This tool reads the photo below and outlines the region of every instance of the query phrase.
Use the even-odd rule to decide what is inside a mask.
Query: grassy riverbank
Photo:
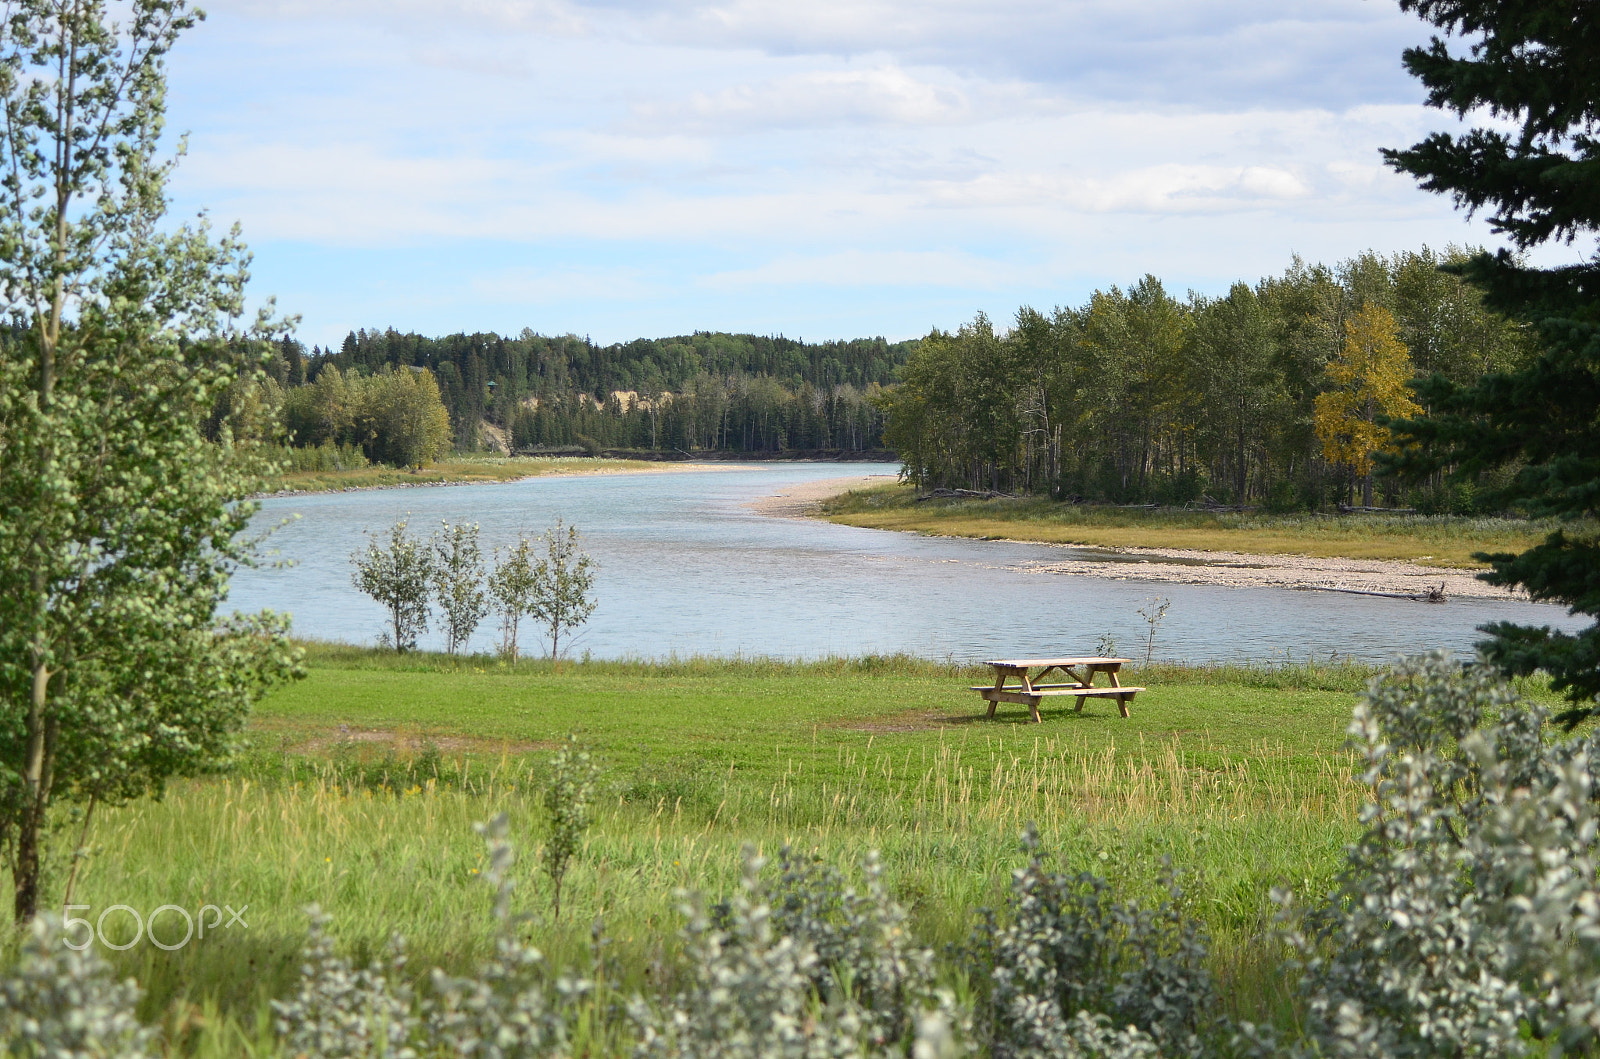
[[[355,488],[381,488],[403,486],[503,482],[544,475],[597,474],[672,469],[676,466],[655,461],[575,457],[512,457],[488,455],[455,456],[416,470],[374,465],[349,470],[293,471],[278,476],[273,483],[274,491],[323,492]]]
[[[231,1055],[267,1038],[266,1000],[283,994],[296,974],[308,903],[328,909],[342,944],[374,954],[395,931],[408,937],[418,978],[434,965],[463,970],[484,954],[490,923],[475,822],[508,811],[524,857],[519,894],[537,944],[556,963],[587,967],[590,924],[603,915],[623,992],[669,988],[679,886],[726,894],[735,884],[740,845],[752,841],[768,854],[788,842],[845,866],[881,849],[892,889],[912,910],[915,933],[939,951],[966,936],[977,908],[999,902],[1018,858],[1016,833],[1034,819],[1065,869],[1101,873],[1123,894],[1153,894],[1163,856],[1185,874],[1193,908],[1212,929],[1223,996],[1246,1018],[1284,1016],[1273,954],[1259,943],[1271,885],[1322,888],[1354,831],[1361,795],[1341,741],[1356,693],[1371,673],[1361,666],[1149,667],[1131,675],[1148,688],[1124,720],[1102,701],[1082,713],[1047,708],[1038,726],[1017,706],[988,721],[967,686],[989,672],[899,657],[792,664],[761,659],[517,664],[312,644],[308,679],[275,693],[251,722],[249,748],[230,774],[176,783],[164,799],[98,812],[74,900],[91,908],[248,904],[248,929],[225,930],[170,954],[143,942],[112,958],[149,988],[147,1014],[165,1021],[184,1050]],[[564,894],[562,920],[549,919],[547,886],[535,871],[543,837],[540,788],[551,746],[576,730],[604,763],[601,807]]]
[[[1412,560],[1432,566],[1472,569],[1484,566],[1472,558],[1473,552],[1521,551],[1541,541],[1556,523],[1491,517],[1237,513],[1064,504],[1042,499],[934,500],[916,504],[914,490],[905,485],[888,485],[844,494],[823,503],[823,517],[847,525],[960,537],[1008,539],[1091,546],[1189,549],[1265,554],[1293,554],[1329,558]],[[1580,532],[1595,533],[1597,526],[1576,526]]]

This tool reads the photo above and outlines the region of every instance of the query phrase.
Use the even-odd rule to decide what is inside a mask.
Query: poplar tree
[[[171,159],[161,156],[166,56],[177,38],[201,17],[181,0],[131,0],[117,5],[118,21],[96,0],[20,0],[6,5],[0,31],[0,289],[8,325],[0,334],[0,843],[10,863],[16,918],[28,919],[41,908],[42,867],[53,808],[65,802],[115,803],[160,790],[168,777],[196,772],[226,753],[252,702],[297,665],[282,622],[267,616],[218,622],[231,568],[250,557],[239,536],[254,508],[241,499],[262,487],[243,452],[205,440],[205,423],[218,397],[243,374],[259,377],[271,351],[269,321],[242,326],[248,257],[235,232],[217,239],[205,224],[163,228]]]
[[[1600,8],[1567,0],[1401,0],[1402,9],[1416,13],[1441,31],[1427,46],[1406,50],[1403,63],[1426,87],[1428,104],[1477,124],[1459,133],[1435,132],[1410,148],[1384,151],[1387,163],[1470,212],[1484,212],[1492,228],[1509,238],[1515,250],[1591,237],[1600,231],[1600,78]],[[1464,477],[1503,467],[1506,484],[1490,492],[1490,501],[1541,516],[1573,519],[1600,515],[1600,266],[1595,260],[1562,268],[1534,269],[1509,249],[1475,256],[1462,270],[1484,292],[1486,305],[1525,323],[1543,349],[1520,369],[1491,373],[1466,387],[1436,375],[1418,389],[1429,415],[1398,426],[1398,437],[1413,448],[1396,466],[1421,474],[1448,467]],[[1565,716],[1570,723],[1594,713],[1600,689],[1600,621],[1574,634],[1501,622],[1485,626],[1485,655],[1509,675],[1545,671],[1575,705]],[[1493,584],[1526,589],[1534,599],[1565,604],[1574,613],[1600,618],[1600,544],[1591,533],[1556,531],[1528,552],[1479,555],[1493,567],[1484,577]]]
[[[551,644],[551,660],[558,660],[560,638],[587,621],[597,604],[590,594],[596,575],[594,560],[579,548],[580,535],[576,527],[567,525],[559,518],[544,536],[546,556],[533,565],[527,612],[544,627]]]
[[[1325,372],[1334,386],[1314,399],[1314,424],[1328,462],[1348,468],[1353,480],[1361,481],[1364,505],[1372,506],[1372,473],[1376,454],[1394,448],[1393,434],[1386,424],[1389,419],[1415,415],[1422,410],[1409,396],[1414,367],[1406,347],[1398,340],[1393,315],[1380,306],[1368,302],[1345,323],[1346,339],[1339,356],[1329,363]]]
[[[489,598],[484,586],[486,572],[481,553],[478,524],[444,522],[432,539],[431,581],[439,606],[449,654],[456,655],[467,646],[474,632],[489,609]]]

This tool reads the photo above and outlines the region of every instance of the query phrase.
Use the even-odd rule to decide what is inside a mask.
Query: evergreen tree
[[[1427,87],[1429,104],[1464,119],[1490,115],[1493,120],[1459,133],[1437,132],[1407,149],[1385,151],[1387,163],[1470,211],[1486,210],[1491,226],[1523,250],[1552,240],[1568,242],[1600,231],[1600,141],[1593,135],[1600,118],[1600,8],[1555,0],[1509,4],[1491,0],[1401,0],[1402,9],[1415,12],[1443,32],[1427,46],[1407,50],[1404,65]],[[1523,368],[1487,374],[1469,387],[1436,375],[1418,389],[1431,414],[1398,427],[1400,439],[1416,446],[1397,466],[1418,473],[1451,466],[1465,476],[1500,467],[1515,471],[1492,499],[1539,515],[1574,518],[1600,513],[1600,301],[1600,262],[1553,269],[1532,269],[1507,250],[1476,255],[1462,271],[1485,292],[1486,305],[1533,325],[1544,349]],[[1493,623],[1483,649],[1508,674],[1546,671],[1576,706],[1565,716],[1571,722],[1595,712],[1600,688],[1600,622],[1573,636],[1544,628]],[[1484,579],[1499,585],[1524,587],[1535,599],[1566,604],[1575,613],[1600,617],[1600,543],[1591,536],[1556,532],[1527,553],[1482,555],[1494,568]]]

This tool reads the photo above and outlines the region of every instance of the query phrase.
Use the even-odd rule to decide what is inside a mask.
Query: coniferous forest
[[[825,450],[850,453],[881,449],[884,416],[878,396],[917,342],[888,343],[881,338],[815,344],[786,338],[708,332],[601,346],[579,336],[546,337],[527,329],[514,338],[486,332],[434,338],[376,329],[351,332],[337,351],[284,340],[269,369],[268,392],[294,445],[356,444],[377,460],[386,447],[344,412],[337,393],[352,376],[367,378],[405,369],[424,369],[435,379],[456,449],[525,452],[565,448],[766,453]]]

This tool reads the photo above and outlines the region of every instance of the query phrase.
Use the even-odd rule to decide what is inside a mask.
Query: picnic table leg
[[[1063,668],[1063,672],[1078,682],[1081,687],[1090,687],[1092,683],[1093,670],[1089,668],[1087,676],[1080,676],[1073,669]],[[1075,712],[1082,713],[1086,700],[1086,696],[1076,696]]]
[[[1127,703],[1131,696],[1125,695],[1117,695],[1116,699],[1120,714],[1124,719],[1130,716]],[[1106,668],[1111,687],[1121,687],[1117,668]]]
[[[998,692],[1003,689],[1007,674],[1003,671],[999,671],[997,677],[995,684],[995,691]],[[998,698],[990,698],[987,714],[987,718],[993,718],[999,702]]]
[[[1038,696],[1032,696],[1028,703],[1032,721],[1036,723],[1043,723],[1038,708],[1040,700]],[[1023,692],[1032,694],[1033,689],[1032,682],[1028,676],[1027,670],[1023,669],[1020,675]]]

